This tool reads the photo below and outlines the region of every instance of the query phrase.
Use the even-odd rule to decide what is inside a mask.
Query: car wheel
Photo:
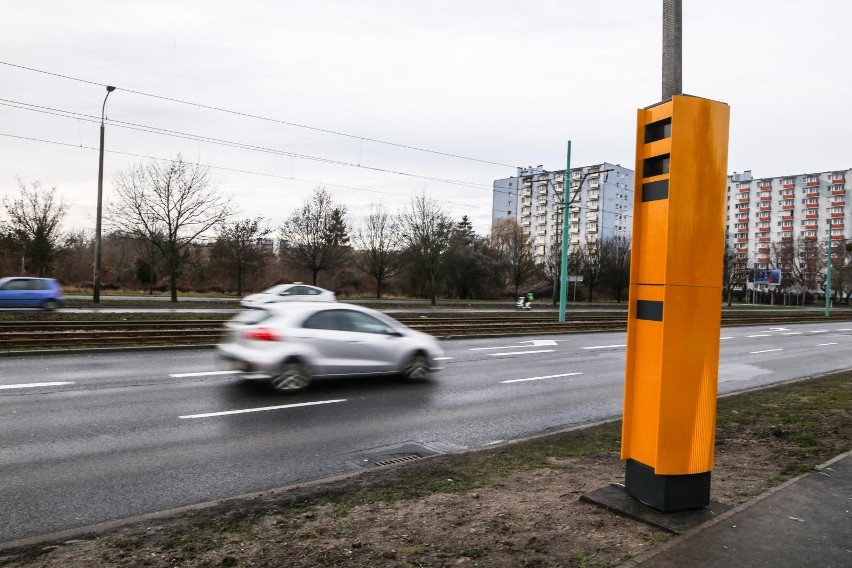
[[[415,353],[406,364],[403,371],[403,377],[409,381],[419,381],[428,378],[430,370],[427,358],[421,353]]]
[[[47,300],[42,304],[42,308],[49,311],[53,311],[57,309],[59,306],[58,302],[55,300],[49,299],[51,300]]]
[[[280,366],[278,374],[273,377],[271,382],[274,389],[281,392],[295,392],[303,390],[307,387],[311,379],[304,366],[300,361],[287,361]]]

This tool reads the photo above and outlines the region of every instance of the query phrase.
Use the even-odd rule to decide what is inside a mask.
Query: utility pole
[[[670,101],[673,96],[682,94],[682,0],[663,0],[663,46],[662,53],[662,102]]]

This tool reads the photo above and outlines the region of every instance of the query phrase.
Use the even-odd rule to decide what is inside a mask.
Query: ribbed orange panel
[[[729,108],[726,104],[694,97],[676,96],[671,102],[638,112],[633,242],[622,448],[622,459],[633,459],[654,468],[656,474],[669,475],[701,473],[712,470],[716,406],[726,194],[726,179]],[[670,136],[645,143],[645,125],[671,118]],[[660,171],[648,163],[668,156],[668,172]],[[643,185],[655,187],[643,201]],[[660,198],[663,184],[667,183],[667,196]]]

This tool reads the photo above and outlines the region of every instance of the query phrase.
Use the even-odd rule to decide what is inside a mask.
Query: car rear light
[[[243,332],[243,337],[247,339],[259,341],[280,341],[284,339],[270,329],[263,327],[260,327],[248,330]]]

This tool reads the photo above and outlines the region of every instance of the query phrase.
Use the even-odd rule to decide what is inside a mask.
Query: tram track
[[[100,348],[120,346],[203,345],[216,344],[222,337],[224,318],[223,319],[185,320],[176,319],[160,320],[82,321],[55,320],[38,322],[26,321],[0,322],[0,352],[80,348]],[[565,323],[559,323],[555,313],[455,313],[413,312],[395,315],[398,320],[415,329],[442,338],[551,334],[622,330],[626,328],[626,312],[570,314]],[[787,324],[825,322],[826,318],[817,312],[781,313],[723,312],[722,326],[763,325],[779,326]],[[843,311],[832,314],[831,321],[852,321],[852,312]]]

